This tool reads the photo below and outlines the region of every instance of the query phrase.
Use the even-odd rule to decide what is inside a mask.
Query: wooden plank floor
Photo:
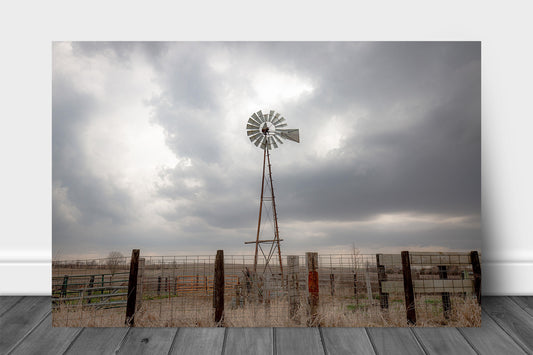
[[[0,297],[0,354],[237,354],[499,354],[533,354],[533,296],[517,297],[483,297],[482,328],[130,328],[52,328],[51,323],[50,297],[22,297]]]

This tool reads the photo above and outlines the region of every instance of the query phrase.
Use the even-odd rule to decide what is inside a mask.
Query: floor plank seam
[[[529,315],[529,316],[533,317],[533,313],[529,313],[531,312],[527,306],[525,306],[517,301],[516,301],[515,297],[508,297],[511,301],[517,305]]]
[[[118,343],[116,350],[115,348],[114,354],[118,354],[120,351],[120,350],[127,340],[127,339],[130,335],[131,327],[129,327],[127,331],[119,344]]]
[[[37,324],[33,326],[30,330],[15,343],[7,353],[8,354],[12,353],[35,329],[46,320],[47,317],[51,314],[51,310],[45,314],[37,323]]]
[[[420,348],[426,355],[430,355],[429,351],[428,350],[415,332],[413,327],[409,327],[408,329],[412,334],[416,342]]]
[[[222,346],[221,355],[224,355],[225,353],[226,345],[227,341],[228,327],[224,328],[224,333]]]
[[[469,344],[476,354],[481,355],[482,355],[470,340],[466,337],[461,328],[455,328],[463,337],[468,344]]]
[[[319,334],[322,346],[323,347],[323,351],[325,355],[329,355],[328,354],[326,347],[324,338],[322,330],[322,327],[318,327]]]
[[[365,327],[364,329],[368,339],[372,347],[374,354],[377,355],[378,353],[377,348],[371,335],[368,329],[368,328]]]
[[[81,328],[80,332],[77,334],[65,350],[62,355],[63,355],[67,354],[72,347],[73,345],[83,332],[86,328]]]
[[[0,313],[0,318],[6,313],[8,312],[19,303],[25,298],[25,296],[21,296],[13,305],[10,305],[12,306],[4,311],[5,312]]]
[[[173,348],[174,348],[177,336],[179,332],[180,328],[177,328],[170,346],[168,354],[169,355],[173,352]]]
[[[277,355],[277,351],[276,336],[276,328],[272,327],[272,347],[273,345],[272,353],[273,355]]]
[[[525,344],[524,345],[520,339],[514,338],[516,337],[505,328],[507,327],[502,326],[499,321],[488,312],[485,311],[488,317],[492,319],[514,342],[527,354],[531,353],[532,352]]]

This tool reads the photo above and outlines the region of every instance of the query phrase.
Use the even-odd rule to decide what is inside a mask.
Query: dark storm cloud
[[[334,112],[350,114],[350,107],[356,105],[368,111],[364,118],[353,117],[353,135],[344,138],[341,146],[325,160],[317,158],[308,170],[284,171],[279,188],[282,195],[289,196],[290,210],[300,219],[351,219],[366,218],[374,214],[407,211],[424,213],[463,214],[480,214],[480,188],[481,155],[480,146],[480,69],[479,44],[395,44],[370,45],[369,53],[362,53],[362,58],[339,55],[343,61],[354,60],[353,65],[335,65],[326,60],[323,84],[306,103],[303,115],[308,126],[312,116],[315,123],[327,119],[329,104]],[[370,56],[375,58],[374,64],[365,58]]]
[[[167,250],[177,239],[185,250],[220,247],[235,249],[256,232],[261,156],[244,137],[242,147],[224,133],[227,111],[256,99],[252,82],[257,71],[278,72],[310,82],[314,90],[303,95],[276,103],[293,128],[300,128],[301,142],[299,146],[291,142],[274,152],[274,178],[282,231],[297,233],[292,225],[321,221],[326,222],[330,231],[316,225],[328,238],[308,238],[308,246],[349,245],[355,240],[363,248],[418,246],[438,246],[446,248],[479,248],[481,237],[480,219],[481,211],[480,173],[481,169],[480,43],[398,43],[83,43],[73,44],[73,56],[104,57],[109,61],[134,68],[139,60],[153,69],[152,80],[161,90],[141,100],[151,111],[150,121],[164,129],[166,146],[183,161],[158,172],[166,184],[153,183],[157,190],[154,199],[176,202],[175,207],[157,213],[170,228],[138,230],[132,227],[136,213],[130,191],[89,174],[78,139],[82,126],[101,105],[93,96],[76,90],[71,79],[54,72],[53,96],[53,183],[67,188],[68,199],[80,212],[78,223],[69,222],[54,208],[54,247],[72,238],[72,246],[79,241],[72,235],[96,234],[93,245],[122,246],[137,242],[153,249]],[[442,218],[465,216],[474,221],[468,225],[456,224],[418,227],[415,223],[405,230],[399,231],[391,227],[370,226],[332,227],[331,222],[369,221],[386,214],[433,215]],[[335,148],[321,148],[322,126],[335,119],[340,121],[342,137]],[[220,64],[224,69],[218,71],[212,65]],[[238,154],[250,150],[250,157]],[[288,248],[296,248],[288,239]],[[151,235],[149,243],[142,236]]]
[[[250,221],[257,217],[258,202],[255,193],[259,185],[257,179],[257,173],[250,173],[245,170],[239,171],[234,171],[223,164],[214,164],[207,162],[199,162],[191,167],[179,166],[173,169],[168,169],[162,174],[174,184],[159,188],[158,192],[161,197],[169,197],[188,200],[189,204],[185,206],[180,206],[173,211],[162,215],[166,220],[172,221],[191,216],[200,218],[210,225],[219,228],[245,228],[250,226]],[[189,186],[186,181],[198,181],[200,185],[196,186]]]
[[[208,162],[216,162],[220,160],[221,145],[224,143],[219,140],[207,138],[218,136],[219,126],[223,124],[220,119],[220,94],[217,90],[218,83],[215,75],[210,69],[206,60],[209,52],[204,44],[198,43],[181,43],[159,60],[154,62],[157,72],[157,80],[163,90],[161,94],[152,98],[149,103],[154,109],[154,121],[162,126],[168,134],[167,143],[172,150],[182,155]]]
[[[174,151],[191,158],[214,163],[220,158],[221,142],[215,139],[208,139],[217,135],[216,125],[220,123],[217,119],[217,114],[209,109],[198,110],[176,107],[175,104],[170,105],[160,101],[152,100],[151,104],[157,107],[155,121],[165,128],[167,135],[166,141],[168,146]]]
[[[299,218],[317,219],[351,219],[379,213],[390,213],[402,211],[451,214],[458,213],[479,213],[481,196],[480,187],[481,154],[480,147],[480,116],[479,107],[470,107],[472,98],[460,96],[424,113],[420,121],[401,131],[373,133],[371,128],[360,127],[359,131],[366,132],[344,141],[344,147],[339,148],[339,155],[331,155],[329,161],[319,163],[308,171],[291,171],[279,178],[284,182],[280,187],[282,194],[291,196],[290,202],[294,210],[299,212]],[[479,97],[474,97],[473,102],[479,102]],[[296,203],[304,207],[297,210]]]

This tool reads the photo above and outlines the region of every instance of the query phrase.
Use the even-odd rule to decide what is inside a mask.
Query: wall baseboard
[[[2,281],[0,284],[0,295],[36,295],[51,296],[51,262],[42,262],[44,261],[32,262],[28,261],[20,262],[6,261],[8,262],[0,262],[0,273]]]
[[[0,284],[0,295],[34,295],[51,296],[51,263],[42,261],[34,262],[27,261],[21,262],[5,261],[0,263],[0,273],[2,280]],[[485,262],[482,266],[482,294],[487,296],[520,295],[533,295],[533,262]]]
[[[516,296],[533,295],[533,262],[511,262],[499,261],[497,262],[485,262],[482,266],[482,294],[489,296],[504,296],[502,295]]]

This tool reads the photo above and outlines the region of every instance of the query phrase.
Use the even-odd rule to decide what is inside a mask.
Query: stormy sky
[[[55,42],[52,47],[52,235],[54,259],[106,256],[113,249],[128,255],[136,247],[145,255],[214,254],[218,248],[229,254],[253,254],[253,247],[242,243],[256,238],[263,153],[246,138],[246,121],[253,112],[275,110],[286,118],[290,128],[299,128],[301,143],[287,142],[271,153],[272,167],[283,253],[320,252],[349,252],[353,244],[364,253],[409,250],[468,250],[481,248],[481,50],[480,42],[207,42],[150,43],[120,42]]]

